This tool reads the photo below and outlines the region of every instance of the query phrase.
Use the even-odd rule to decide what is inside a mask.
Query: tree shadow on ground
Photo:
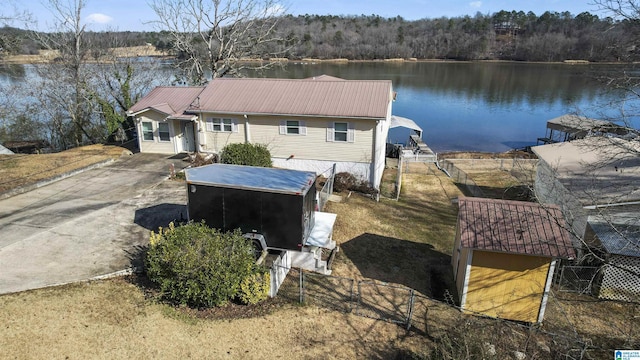
[[[481,197],[496,199],[510,200],[532,202],[530,201],[535,201],[530,187],[525,185],[520,185],[512,186],[507,188],[499,187],[477,186],[477,189],[480,190],[481,194],[474,194],[467,185],[455,182],[455,184],[465,196],[474,197],[478,197],[482,195]]]
[[[435,250],[432,245],[366,233],[341,244],[342,253],[360,272],[362,276],[380,281],[400,284],[416,290],[427,296],[440,300],[446,300],[448,294],[456,296],[451,264],[451,256]]]
[[[134,223],[139,225],[148,230],[157,231],[159,227],[167,227],[170,222],[174,222],[176,225],[187,222],[187,207],[183,204],[176,204],[165,203],[161,204],[155,205],[149,207],[135,210]]]

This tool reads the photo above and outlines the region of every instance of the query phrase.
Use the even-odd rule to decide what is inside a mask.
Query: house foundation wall
[[[347,162],[340,162],[321,160],[295,159],[295,158],[288,159],[284,158],[272,158],[273,166],[287,169],[307,171],[312,171],[319,175],[328,176],[330,173],[335,162],[336,165],[336,173],[345,172],[350,173],[360,180],[364,180],[373,183],[371,176],[371,163]]]

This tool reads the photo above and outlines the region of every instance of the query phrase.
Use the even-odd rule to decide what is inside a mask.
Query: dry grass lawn
[[[10,190],[14,188],[31,184],[60,175],[61,174],[95,164],[110,159],[116,159],[122,155],[126,150],[120,147],[97,144],[72,149],[57,153],[45,154],[30,154],[0,155],[0,193]]]
[[[401,201],[383,199],[378,203],[361,195],[342,193],[343,203],[330,203],[328,210],[338,214],[334,237],[342,249],[334,264],[334,275],[410,287],[416,290],[417,295],[411,330],[407,331],[404,326],[315,305],[300,305],[281,296],[262,305],[234,308],[245,315],[233,319],[210,312],[175,308],[147,296],[146,289],[124,279],[116,279],[51,288],[0,296],[0,358],[199,358],[257,359],[272,358],[301,359],[351,359],[355,358],[388,359],[426,358],[447,359],[483,358],[513,358],[514,349],[527,353],[530,359],[568,358],[579,354],[582,344],[590,345],[585,358],[598,359],[611,354],[611,349],[640,347],[638,305],[596,301],[588,297],[563,294],[550,300],[544,325],[540,329],[507,322],[464,315],[448,304],[437,300],[452,290],[452,278],[449,264],[456,222],[456,207],[450,201],[461,193],[452,180],[430,166],[417,163],[411,174],[405,174]],[[488,354],[485,342],[496,346],[497,357]],[[298,279],[288,279],[295,287]]]

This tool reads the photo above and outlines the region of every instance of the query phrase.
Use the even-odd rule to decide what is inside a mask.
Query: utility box
[[[222,164],[213,164],[186,170],[186,177],[188,197],[188,219],[198,222],[204,220],[207,225],[225,231],[232,231],[239,228],[245,234],[263,235],[267,249],[293,250],[302,251],[311,235],[315,224],[316,188],[316,176],[314,172]]]

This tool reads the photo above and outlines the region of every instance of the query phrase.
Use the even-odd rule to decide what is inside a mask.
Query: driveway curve
[[[127,269],[134,265],[138,265],[140,249],[148,244],[149,231],[176,219],[185,219],[186,191],[182,182],[167,180],[171,163],[179,170],[189,164],[178,158],[165,155],[139,153],[122,158],[107,166],[89,170],[34,190],[0,201],[0,294],[14,292],[85,280]]]

